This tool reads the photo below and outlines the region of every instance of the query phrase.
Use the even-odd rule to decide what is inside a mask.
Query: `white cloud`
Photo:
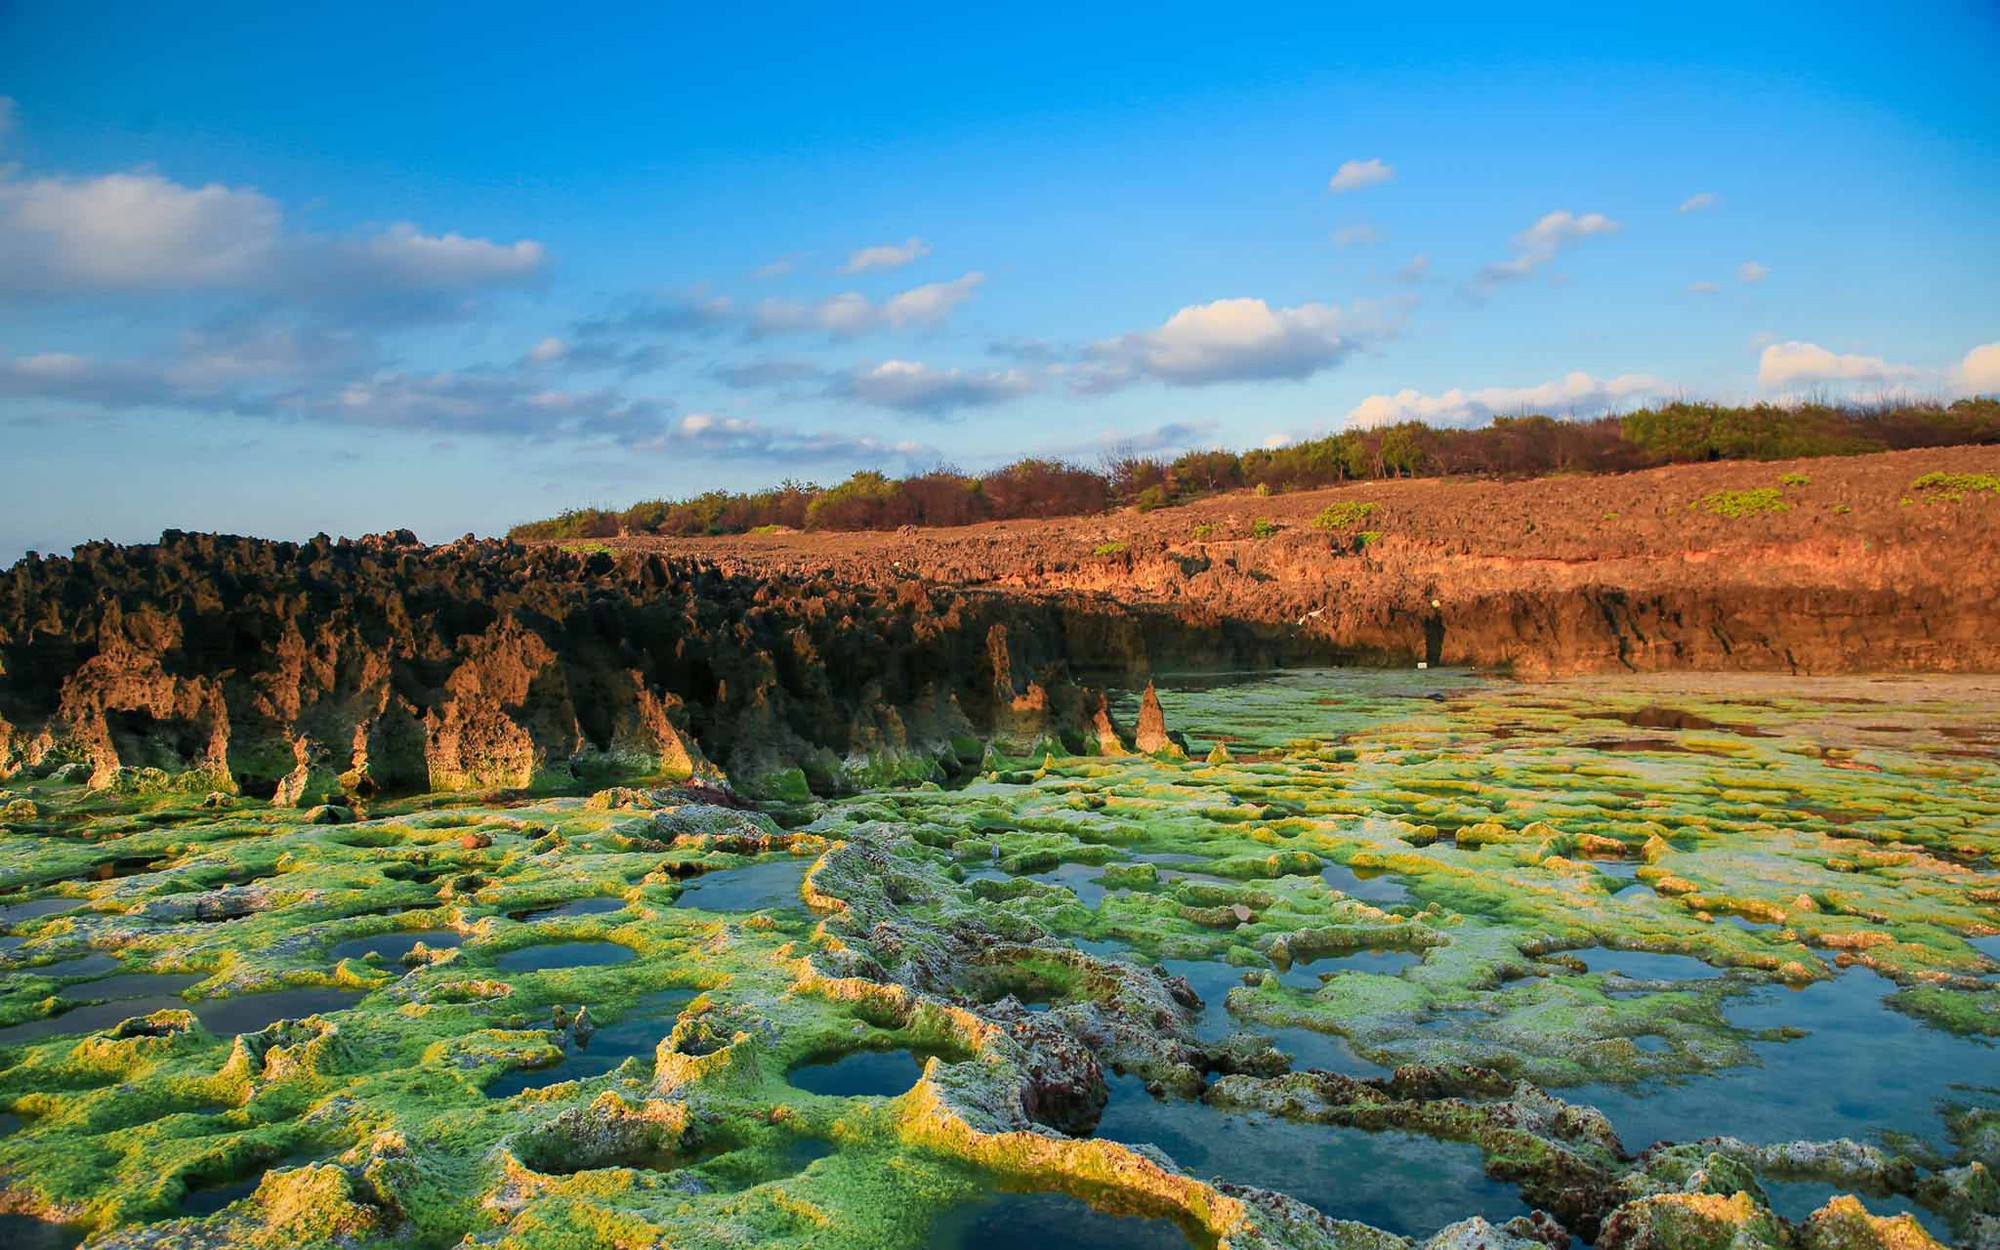
[[[1235,297],[1182,308],[1157,329],[1101,341],[1091,348],[1093,363],[1071,371],[1080,390],[1101,392],[1146,376],[1172,385],[1193,386],[1244,380],[1301,379],[1340,363],[1358,347],[1354,334],[1387,330],[1372,308],[1345,312],[1333,305],[1316,303],[1274,309],[1262,299]]]
[[[526,358],[529,362],[537,364],[549,364],[562,360],[569,352],[569,345],[562,339],[551,336],[543,339],[526,353]]]
[[[1349,427],[1376,427],[1417,419],[1435,426],[1471,427],[1483,424],[1496,416],[1524,413],[1555,415],[1595,413],[1663,391],[1667,383],[1652,375],[1630,374],[1602,380],[1579,370],[1555,381],[1529,387],[1493,387],[1470,391],[1454,389],[1430,396],[1409,388],[1394,395],[1370,395],[1347,415]]]
[[[1386,236],[1373,226],[1363,223],[1358,223],[1339,228],[1333,232],[1332,239],[1335,244],[1342,247],[1363,246],[1381,242]]]
[[[882,407],[936,417],[959,409],[988,406],[1024,395],[1034,388],[1034,379],[1020,370],[965,370],[957,368],[936,368],[912,361],[890,360],[870,368],[857,370],[833,382],[829,391]]]
[[[337,309],[348,316],[364,318],[456,313],[470,294],[485,288],[523,283],[540,275],[548,259],[542,245],[529,239],[507,244],[451,233],[432,235],[407,222],[344,235],[287,232],[279,203],[251,188],[184,185],[147,170],[96,176],[19,178],[0,168],[0,291],[62,297],[150,292],[218,291],[271,298],[295,308]]]
[[[787,256],[779,258],[759,267],[752,272],[752,277],[758,280],[769,280],[784,276],[792,272],[796,266],[796,258]]]
[[[1426,254],[1417,254],[1398,271],[1398,279],[1407,283],[1420,282],[1428,276],[1432,266],[1431,258]]]
[[[858,293],[841,293],[813,303],[784,300],[767,300],[758,306],[752,322],[753,332],[761,334],[820,331],[836,337],[845,337],[884,327],[895,329],[941,325],[957,307],[969,300],[984,280],[984,274],[975,271],[950,281],[911,288],[878,302]]]
[[[1711,281],[1696,281],[1689,284],[1688,291],[1697,294],[1715,294],[1719,289],[1718,285]]]
[[[1715,207],[1719,201],[1715,193],[1701,192],[1689,197],[1679,207],[1679,213],[1685,215],[1705,211]]]
[[[877,245],[860,248],[851,253],[841,272],[851,274],[900,268],[930,253],[931,247],[920,238],[913,237],[900,244]]]
[[[1754,261],[1745,261],[1737,268],[1737,275],[1740,281],[1751,284],[1763,281],[1769,274],[1769,269],[1761,263]]]
[[[1561,251],[1587,238],[1613,233],[1621,228],[1619,223],[1600,213],[1573,214],[1566,209],[1547,214],[1511,240],[1516,254],[1509,260],[1488,264],[1479,271],[1475,284],[1486,287],[1527,278],[1538,268],[1554,260]]]
[[[243,285],[267,274],[279,251],[282,214],[276,202],[256,191],[221,186],[187,187],[152,173],[122,173],[93,178],[44,177],[24,180],[0,176],[0,289],[61,292]]]
[[[1903,381],[1919,376],[1918,370],[1876,357],[1836,353],[1812,343],[1792,340],[1765,346],[1759,358],[1758,378],[1760,385],[1768,389],[1833,382],[1850,383]]]
[[[2000,341],[1973,348],[1962,360],[1958,369],[1958,379],[1962,390],[1967,394],[1980,395],[2000,395]]]
[[[1377,157],[1364,160],[1349,160],[1342,163],[1329,181],[1329,191],[1335,194],[1343,194],[1390,181],[1394,176],[1393,168]]]

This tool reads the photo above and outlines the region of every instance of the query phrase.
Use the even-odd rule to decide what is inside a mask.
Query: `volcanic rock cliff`
[[[1242,491],[1156,511],[879,533],[786,533],[703,539],[624,538],[613,542],[636,550],[702,555],[733,572],[861,580],[890,567],[937,585],[990,588],[1018,595],[1101,593],[1191,622],[1252,622],[1310,640],[1348,661],[1506,666],[1521,676],[1689,669],[1821,673],[1996,671],[2000,655],[2000,448],[1970,446],[1847,457],[1686,465],[1628,474],[1558,476],[1535,480],[1434,479],[1372,482],[1265,497]]]
[[[860,586],[811,577],[727,575],[698,560],[577,554],[472,540],[427,549],[408,534],[297,544],[169,532],[157,546],[87,545],[67,559],[27,559],[0,576],[0,775],[77,764],[101,787],[174,785],[237,791],[299,805],[372,792],[545,787],[622,778],[678,778],[793,798],[899,780],[942,778],[978,764],[989,741],[1010,752],[1123,749],[1102,695],[1079,682],[1143,676],[1152,658],[1256,666],[1305,654],[1275,631],[1185,624],[1169,613],[1130,613],[1102,596],[1015,597],[935,588],[902,576]]]

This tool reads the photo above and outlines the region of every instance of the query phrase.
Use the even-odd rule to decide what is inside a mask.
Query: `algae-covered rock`
[[[1784,1250],[1789,1241],[1781,1221],[1748,1192],[1727,1195],[1711,1193],[1671,1193],[1645,1197],[1619,1206],[1605,1222],[1595,1244],[1601,1250]]]

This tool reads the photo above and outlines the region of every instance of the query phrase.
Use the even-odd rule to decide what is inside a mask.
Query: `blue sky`
[[[1421,20],[1344,6],[916,7],[688,7],[582,13],[506,3],[461,10],[365,5],[77,6],[17,0],[0,14],[0,359],[0,560],[100,537],[139,542],[170,526],[298,537],[408,526],[435,540],[587,504],[951,462],[970,469],[1025,455],[1252,445],[1405,416],[1472,425],[1499,411],[1597,412],[1683,394],[1727,399],[1905,391],[1943,396],[1999,390],[2000,18],[1990,4],[1430,9]]]

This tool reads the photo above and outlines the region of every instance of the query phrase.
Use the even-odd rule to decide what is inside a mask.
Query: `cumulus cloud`
[[[1394,176],[1394,168],[1377,157],[1364,160],[1350,160],[1343,162],[1329,180],[1329,191],[1335,194],[1344,194],[1391,181]]]
[[[1679,207],[1679,213],[1685,215],[1705,211],[1715,207],[1719,201],[1715,193],[1701,192],[1687,198]]]
[[[1018,397],[1034,389],[1034,379],[1019,370],[970,370],[934,367],[912,361],[890,360],[869,368],[858,369],[836,380],[829,391],[874,405],[920,415],[936,417],[969,408],[986,407]]]
[[[1535,270],[1554,260],[1560,252],[1585,239],[1615,232],[1621,228],[1619,223],[1600,213],[1575,214],[1567,210],[1559,210],[1547,214],[1512,240],[1515,255],[1507,260],[1491,263],[1480,268],[1475,285],[1489,287],[1530,277]]]
[[[1689,284],[1688,291],[1697,294],[1715,294],[1719,289],[1718,285],[1711,281],[1696,281]]]
[[[1303,379],[1340,363],[1358,347],[1357,334],[1385,330],[1385,324],[1367,312],[1345,312],[1334,305],[1313,303],[1274,308],[1262,299],[1235,297],[1182,308],[1157,329],[1130,333],[1094,344],[1089,363],[1069,372],[1079,390],[1102,391],[1145,377],[1183,387],[1246,380]]]
[[[900,268],[930,253],[931,247],[920,238],[912,237],[901,244],[873,245],[857,249],[851,253],[841,272],[855,274]]]
[[[1766,345],[1759,357],[1758,379],[1761,386],[1773,390],[1796,386],[1826,383],[1879,383],[1909,380],[1918,376],[1918,370],[1876,357],[1836,353],[1813,343],[1792,340]]]
[[[1428,276],[1432,266],[1431,258],[1426,254],[1421,253],[1412,257],[1398,272],[1397,277],[1405,283],[1419,283]]]
[[[842,293],[814,302],[769,299],[758,305],[749,325],[754,334],[763,335],[819,331],[834,337],[849,337],[881,328],[898,329],[940,326],[957,308],[971,298],[985,277],[975,270],[950,281],[917,286],[878,302],[858,293]]]
[[[257,296],[300,308],[337,309],[347,316],[427,314],[455,311],[464,298],[488,288],[522,284],[540,277],[549,259],[542,245],[532,240],[501,243],[454,233],[428,234],[408,222],[341,235],[287,231],[279,203],[255,189],[183,184],[143,170],[90,177],[49,176],[24,178],[0,172],[0,293],[65,296],[201,291]]]
[[[1975,347],[1962,360],[1958,369],[1958,381],[1963,392],[1975,395],[2000,395],[2000,341]]]
[[[277,203],[259,192],[213,184],[191,188],[152,173],[122,173],[93,178],[0,178],[0,290],[60,293],[242,285],[268,277],[279,256],[283,216]]]
[[[1435,426],[1474,427],[1490,421],[1492,417],[1520,413],[1566,414],[1599,412],[1662,392],[1667,385],[1659,378],[1643,374],[1629,374],[1603,380],[1577,370],[1558,380],[1528,387],[1492,387],[1469,391],[1455,388],[1432,396],[1408,388],[1393,395],[1378,394],[1367,397],[1347,415],[1349,427],[1376,427],[1417,419]]]
[[[1737,275],[1740,281],[1747,284],[1754,284],[1762,281],[1770,274],[1767,266],[1755,261],[1745,261],[1737,268]]]
[[[1336,246],[1347,247],[1371,245],[1382,241],[1386,236],[1373,226],[1363,223],[1358,223],[1342,227],[1334,231],[1332,238]]]
[[[718,460],[738,460],[787,464],[848,464],[898,459],[909,465],[936,459],[936,449],[915,440],[887,440],[768,426],[752,419],[695,411],[630,444],[634,452],[656,452]]]

